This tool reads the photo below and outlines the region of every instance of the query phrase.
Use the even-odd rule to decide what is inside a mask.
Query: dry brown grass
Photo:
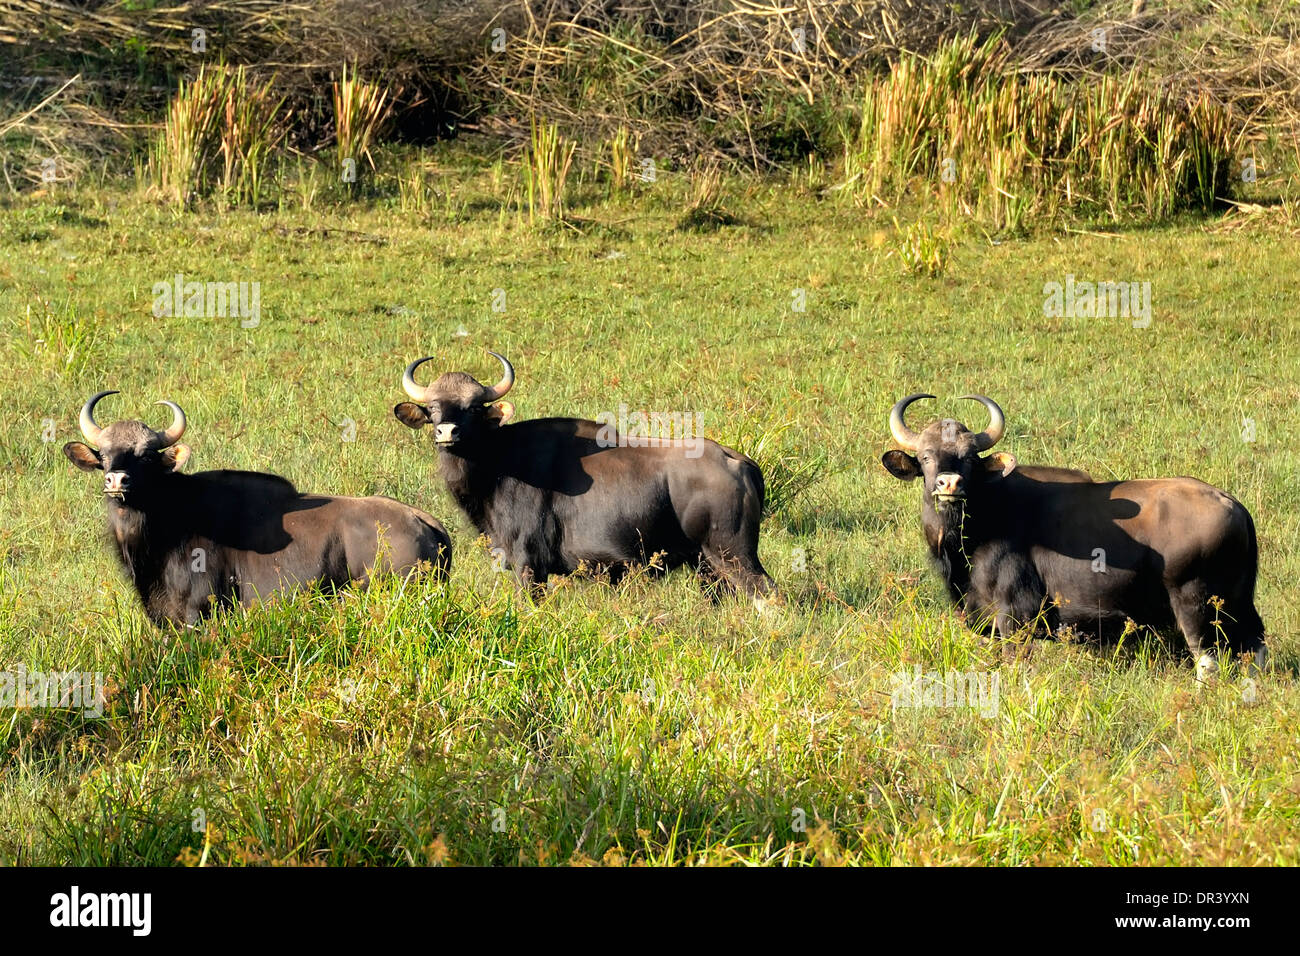
[[[324,0],[314,3],[267,0],[178,0],[162,9],[133,10],[125,0],[102,0],[77,7],[51,0],[0,0],[0,77],[43,69],[45,77],[93,63],[88,89],[111,90],[115,103],[138,101],[160,111],[170,77],[195,70],[191,29],[207,30],[207,58],[275,73],[296,120],[290,143],[316,149],[337,135],[327,107],[312,112],[307,105],[338,78],[338,64],[348,62],[372,81],[404,93],[392,104],[398,135],[467,128],[486,131],[522,151],[529,137],[529,117],[543,117],[578,144],[580,162],[605,162],[603,146],[622,131],[648,154],[690,162],[699,154],[760,171],[839,153],[840,109],[907,52],[926,56],[954,37],[1006,35],[1015,71],[1090,79],[1141,68],[1158,74],[1174,95],[1200,94],[1233,107],[1252,136],[1273,136],[1300,130],[1300,13],[1289,0],[1202,2],[1170,0],[1139,10],[1128,0],[1096,4],[1078,16],[1047,0],[975,0],[959,5],[942,0],[604,0],[443,0]],[[1105,30],[1104,50],[1094,49],[1093,30]]]
[[[82,177],[94,164],[101,164],[116,156],[130,132],[129,128],[86,100],[86,89],[78,74],[66,80],[50,91],[35,83],[22,84],[0,109],[0,177],[9,193],[55,187]]]

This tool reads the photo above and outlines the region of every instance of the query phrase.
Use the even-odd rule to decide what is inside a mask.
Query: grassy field
[[[533,228],[491,198],[490,175],[449,158],[440,172],[443,200],[423,215],[385,201],[264,213],[172,212],[123,188],[28,197],[5,211],[0,228],[0,445],[7,472],[0,530],[0,667],[103,672],[111,690],[101,719],[61,710],[0,711],[0,863],[486,863],[1215,864],[1300,862],[1298,722],[1300,470],[1293,416],[1300,401],[1300,247],[1283,227],[1190,219],[1158,228],[991,239],[973,230],[954,236],[945,269],[932,279],[904,272],[893,216],[820,199],[801,185],[729,183],[726,202],[741,223],[710,231],[679,231],[684,189],[673,177],[617,203],[575,202],[578,227]],[[1194,475],[1233,492],[1256,516],[1262,555],[1258,602],[1270,634],[1272,670],[1252,684],[1235,667],[1199,694],[1180,641],[1139,635],[1118,649],[1036,641],[1031,659],[1010,664],[961,625],[928,567],[919,528],[919,488],[894,481],[880,466],[891,404],[915,390],[941,395],[932,410],[984,425],[967,391],[992,395],[1009,416],[1005,447],[1023,462],[1080,466],[1099,478]],[[608,584],[568,579],[535,608],[516,592],[439,484],[431,441],[393,420],[404,364],[432,353],[437,370],[495,376],[488,347],[508,355],[519,375],[512,397],[521,418],[635,409],[699,411],[705,435],[760,452],[769,479],[811,461],[822,477],[764,521],[760,555],[789,602],[765,617],[739,599],[710,603],[689,574]],[[196,634],[164,634],[148,625],[106,544],[98,483],[62,458],[84,399],[110,387],[98,417],[166,419],[155,400],[177,400],[190,416],[191,471],[222,467],[276,471],[310,492],[393,495],[441,517],[456,542],[454,573],[445,589],[390,581],[334,602],[312,594],[216,620]],[[155,318],[151,287],[180,273],[189,280],[260,282],[261,324],[243,329],[238,318]],[[1045,317],[1044,283],[1075,280],[1150,282],[1153,319]],[[892,708],[893,674],[970,670],[1000,682],[996,714],[960,707]]]

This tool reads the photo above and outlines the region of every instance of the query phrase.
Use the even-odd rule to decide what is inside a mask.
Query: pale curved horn
[[[500,399],[512,388],[515,378],[515,374],[511,364],[503,355],[487,350],[489,354],[499,359],[504,369],[503,376],[497,385],[487,389],[482,400],[485,405]]]
[[[987,428],[975,436],[976,450],[983,451],[990,449],[1003,437],[1005,430],[1005,417],[1001,408],[991,399],[982,395],[973,394],[962,396],[962,399],[976,400],[985,406],[990,416],[990,422]]]
[[[894,406],[890,414],[889,424],[891,432],[896,442],[906,450],[916,450],[920,440],[920,435],[907,426],[904,418],[906,410],[910,404],[917,400],[924,399],[932,399],[936,396],[926,393],[917,393],[902,399]]]
[[[404,373],[402,382],[404,390],[409,397],[416,401],[424,401],[426,396],[426,388],[415,383],[414,372],[421,364],[431,360],[434,356],[426,356],[409,364]]]
[[[79,424],[83,435],[90,444],[98,444],[103,429],[98,426],[94,418],[93,411],[96,404],[103,398],[109,395],[120,394],[117,390],[96,392],[82,407],[79,417]]]
[[[155,447],[159,449],[166,448],[176,444],[182,436],[186,428],[187,422],[185,414],[179,405],[169,400],[163,400],[154,403],[160,405],[164,405],[172,409],[173,419],[171,425],[163,431],[156,433],[158,441]]]

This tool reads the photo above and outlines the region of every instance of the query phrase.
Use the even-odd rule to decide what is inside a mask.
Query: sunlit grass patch
[[[1295,246],[1279,223],[1223,230],[1200,221],[1101,235],[1035,233],[998,241],[954,230],[943,274],[920,282],[902,273],[892,251],[892,214],[816,200],[808,191],[729,179],[724,193],[765,228],[677,229],[690,182],[670,173],[588,213],[623,225],[621,234],[535,229],[502,204],[516,171],[448,150],[417,158],[453,214],[401,209],[396,196],[262,213],[203,207],[181,219],[122,190],[60,196],[63,213],[24,201],[15,216],[44,237],[11,240],[0,289],[0,386],[9,402],[0,444],[11,471],[0,535],[0,665],[101,671],[111,689],[102,719],[62,711],[0,711],[0,861],[48,863],[791,863],[1296,863],[1295,741],[1297,465],[1289,424],[1297,403]],[[965,414],[955,397],[980,390],[1008,412],[1007,447],[1024,462],[1081,466],[1100,478],[1191,473],[1233,492],[1255,514],[1262,549],[1259,600],[1276,664],[1249,693],[1239,669],[1198,695],[1177,643],[1142,636],[1118,649],[1042,641],[1018,664],[982,644],[949,607],[923,552],[916,486],[899,484],[880,468],[891,404],[918,389],[940,395],[935,414]],[[433,447],[391,417],[411,357],[437,353],[439,370],[482,375],[488,346],[515,362],[518,416],[593,415],[619,405],[701,412],[702,433],[757,457],[767,477],[769,505],[759,552],[788,601],[765,616],[738,598],[710,599],[689,571],[633,575],[617,587],[575,575],[535,605],[522,597],[443,489]],[[447,587],[385,579],[367,591],[297,595],[171,635],[148,626],[110,551],[97,484],[62,458],[82,401],[107,387],[138,415],[166,396],[190,413],[191,469],[241,468],[281,473],[307,492],[393,495],[445,521],[457,551]],[[198,264],[209,274],[262,282],[263,323],[251,330],[230,319],[152,315],[151,285]],[[1151,281],[1153,322],[1044,315],[1044,283],[1069,275]],[[897,676],[925,672],[999,679],[996,714],[958,706],[893,707]],[[906,208],[899,221],[933,223],[932,210]]]

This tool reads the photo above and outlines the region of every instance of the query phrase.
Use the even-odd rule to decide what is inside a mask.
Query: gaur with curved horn
[[[288,481],[275,475],[236,471],[181,473],[191,450],[179,442],[186,429],[186,414],[176,402],[160,401],[172,411],[172,424],[159,432],[139,421],[118,421],[102,428],[94,419],[95,406],[113,390],[92,395],[80,412],[79,425],[89,445],[71,441],[62,449],[70,461],[83,471],[103,470],[109,525],[121,562],[131,577],[149,618],[157,623],[193,624],[216,608],[236,604],[250,605],[275,592],[313,585],[334,589],[354,582],[365,584],[373,572],[431,570],[436,578],[445,578],[450,568],[451,542],[442,524],[426,513],[385,497],[354,498],[300,494]]]
[[[1225,492],[1192,478],[1094,482],[1086,472],[1063,468],[1019,465],[1013,455],[1000,451],[981,457],[1005,436],[1005,416],[997,403],[982,395],[963,396],[983,404],[991,418],[986,430],[974,433],[953,418],[933,422],[917,433],[903,418],[911,402],[932,396],[916,393],[896,403],[889,416],[890,433],[902,448],[882,455],[884,468],[900,480],[923,479],[922,525],[929,548],[952,599],[978,629],[992,628],[1002,638],[1063,626],[1108,637],[1120,634],[1129,619],[1158,629],[1179,627],[1202,680],[1218,669],[1212,652],[1218,644],[1236,652],[1253,652],[1259,668],[1266,658],[1264,626],[1254,605],[1258,550],[1254,522],[1246,507]]]
[[[496,386],[485,386],[464,372],[449,372],[422,388],[413,376],[426,357],[407,365],[401,381],[406,394],[416,401],[396,405],[394,416],[413,429],[432,424],[441,474],[454,498],[479,532],[488,536],[525,587],[535,591],[553,574],[567,574],[583,566],[607,571],[615,581],[634,565],[694,566],[704,580],[740,590],[761,603],[776,590],[757,557],[757,543],[764,496],[763,476],[755,462],[740,453],[702,437],[646,438],[620,435],[611,424],[577,418],[545,418],[509,424],[515,408],[501,398],[514,386],[515,370],[505,357],[493,352],[505,371]]]
[[[926,393],[917,393],[900,400],[891,411],[889,421],[891,433],[898,444],[908,450],[914,450],[921,439],[920,435],[907,426],[905,419],[906,410],[913,402],[923,399],[934,399],[936,396]],[[989,450],[1002,438],[1005,430],[1005,421],[1003,411],[993,400],[981,395],[965,395],[961,399],[978,401],[986,407],[990,414],[990,424],[986,430],[975,435],[975,441],[981,451]]]
[[[80,411],[79,420],[80,430],[87,441],[93,444],[98,444],[102,429],[98,426],[94,418],[94,409],[97,403],[106,396],[120,393],[114,390],[99,392],[89,398]]]
[[[920,440],[920,435],[908,427],[905,420],[906,411],[913,402],[923,399],[934,399],[936,396],[926,393],[916,393],[900,400],[895,405],[891,411],[889,419],[890,430],[895,440],[899,445],[908,450],[914,450]]]

